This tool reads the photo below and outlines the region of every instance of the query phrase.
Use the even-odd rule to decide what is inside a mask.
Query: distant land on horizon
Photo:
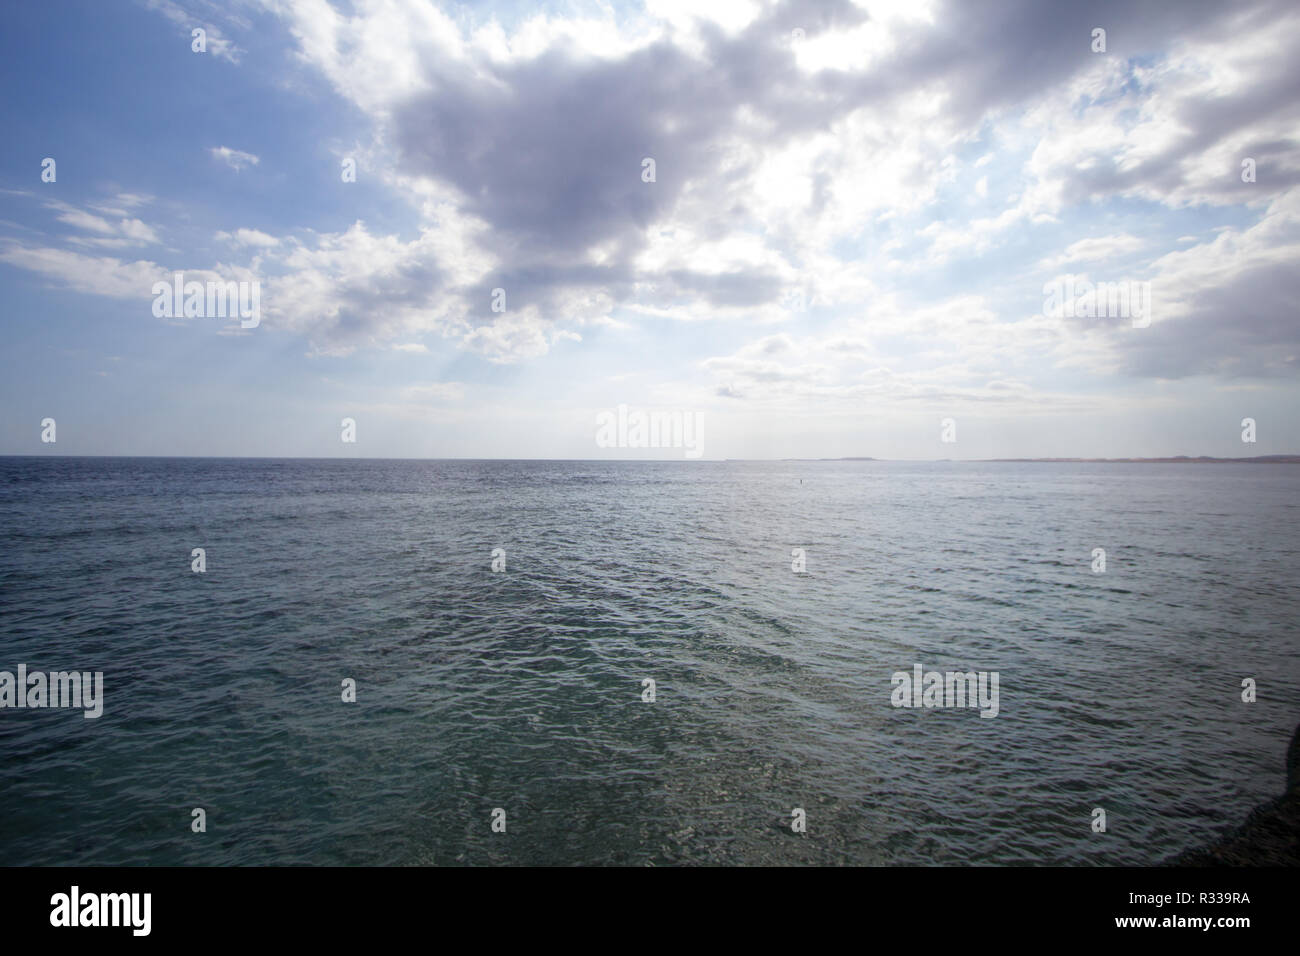
[[[1089,458],[1081,457],[967,459],[925,459],[936,461],[950,461],[1026,463],[1166,463],[1300,463],[1300,455],[1294,454],[1239,457],[1189,456],[1155,457]],[[781,461],[891,461],[887,459],[854,456],[834,458],[788,458]],[[729,461],[746,459],[725,459]]]
[[[1244,457],[1184,456],[1137,458],[1009,458],[989,459],[986,461],[1009,462],[1091,462],[1116,463],[1300,463],[1300,455],[1288,454],[1284,455],[1250,456]]]

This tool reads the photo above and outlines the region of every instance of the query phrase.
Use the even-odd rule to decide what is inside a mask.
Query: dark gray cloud
[[[1300,323],[1296,319],[1296,304],[1300,299],[1300,272],[1293,261],[1243,268],[1229,280],[1202,290],[1191,301],[1191,312],[1171,322],[1157,322],[1147,329],[1131,329],[1124,332],[1125,373],[1139,376],[1176,379],[1205,374],[1228,379],[1294,377],[1300,370]]]
[[[561,46],[527,62],[490,66],[491,82],[457,64],[428,63],[434,91],[396,105],[393,126],[403,168],[454,185],[473,213],[489,223],[502,256],[530,271],[517,280],[563,279],[564,269],[540,273],[538,266],[562,266],[590,247],[613,242],[623,264],[643,247],[646,230],[675,206],[691,184],[705,184],[718,195],[741,189],[749,169],[721,167],[721,143],[743,135],[755,150],[774,148],[821,130],[856,109],[937,84],[950,96],[950,118],[974,129],[990,111],[1016,106],[1093,64],[1090,35],[1097,25],[1107,30],[1110,56],[1139,58],[1167,48],[1174,37],[1222,30],[1277,15],[1283,5],[1266,2],[1248,7],[1197,0],[1179,3],[1046,3],[1024,0],[997,4],[949,3],[940,9],[934,23],[906,27],[895,53],[864,73],[826,71],[809,75],[796,69],[788,38],[795,26],[809,35],[860,23],[866,14],[847,2],[780,3],[741,32],[729,36],[716,26],[702,29],[707,54],[700,60],[665,40],[616,60],[595,59]],[[1130,190],[1143,183],[1164,191],[1175,187],[1186,151],[1204,149],[1254,119],[1300,101],[1299,67],[1261,89],[1244,92],[1224,102],[1195,104],[1180,118],[1191,130],[1181,146],[1121,174],[1114,166],[1081,172],[1067,188],[1072,201]],[[1260,144],[1261,157],[1296,152],[1294,140]],[[740,128],[742,107],[764,122],[763,132]],[[641,160],[656,159],[656,183],[641,182]],[[624,279],[627,271],[614,268],[609,276]],[[732,212],[745,213],[743,194]]]
[[[430,58],[421,64],[429,89],[391,105],[385,140],[394,146],[399,170],[453,187],[464,211],[485,221],[499,267],[472,287],[450,290],[469,303],[469,324],[489,323],[491,289],[505,287],[512,310],[533,305],[546,320],[560,319],[574,297],[665,306],[689,303],[741,310],[779,303],[784,286],[779,276],[749,267],[724,272],[637,263],[656,227],[686,205],[697,215],[691,230],[704,240],[761,232],[766,249],[783,253],[797,245],[778,226],[761,221],[748,193],[756,166],[768,154],[828,130],[854,112],[879,113],[888,131],[909,95],[922,90],[944,94],[943,123],[959,135],[977,136],[986,123],[1017,119],[1022,109],[1098,63],[1091,47],[1093,28],[1106,29],[1108,51],[1140,100],[1144,93],[1137,67],[1154,65],[1182,40],[1229,38],[1291,16],[1291,4],[1277,0],[1228,5],[1214,0],[1060,2],[944,3],[931,20],[893,21],[893,47],[863,70],[802,71],[797,66],[789,34],[799,28],[809,38],[862,24],[868,14],[845,0],[776,3],[741,31],[729,33],[715,25],[700,25],[701,56],[665,38],[617,58],[598,58],[562,41],[534,59],[497,61]],[[1118,196],[1186,197],[1204,189],[1196,161],[1264,121],[1300,116],[1300,57],[1265,78],[1221,96],[1166,96],[1177,135],[1135,164],[1119,142],[1097,143],[1094,163],[1050,170],[1065,205],[1081,205]],[[1295,341],[1294,322],[1276,311],[1295,290],[1271,271],[1259,278],[1272,284],[1243,314],[1236,284],[1221,295],[1208,293],[1187,320],[1155,327],[1130,357],[1130,371],[1144,375],[1193,374],[1197,368],[1227,369],[1234,354],[1239,368],[1272,369],[1280,360],[1265,354],[1271,344],[1289,350]],[[1229,203],[1266,199],[1300,184],[1300,141],[1282,131],[1250,145],[1265,176],[1245,197],[1234,183],[1235,168],[1223,169],[1223,188],[1199,200]],[[815,168],[807,221],[815,222],[831,203],[833,171]],[[397,284],[417,298],[420,280],[438,283],[434,270],[415,262]],[[642,158],[655,159],[655,183],[642,182]],[[1193,332],[1195,340],[1176,347],[1165,338]],[[1217,360],[1205,348],[1224,349]]]

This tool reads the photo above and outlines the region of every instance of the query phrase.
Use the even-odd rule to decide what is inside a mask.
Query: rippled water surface
[[[471,462],[0,458],[0,670],[103,670],[106,704],[98,721],[71,710],[0,710],[0,862],[106,864],[685,864],[1142,864],[1204,841],[1283,789],[1283,753],[1300,713],[1300,466],[1270,465],[1006,464],[842,462],[718,463]],[[919,663],[927,669],[999,672],[1000,713],[989,720],[972,709],[894,709],[890,676]],[[1258,680],[1258,703],[1240,701],[1242,678]],[[790,831],[792,808],[807,810],[807,835]],[[206,808],[208,832],[190,832],[193,807]],[[1108,833],[1091,832],[1092,808],[1107,810]],[[342,679],[357,680],[358,702],[341,702]],[[792,548],[806,549],[807,573],[791,571]],[[207,573],[190,571],[194,547],[206,549]],[[1092,573],[1092,549],[1106,549],[1106,573]],[[505,808],[507,832],[492,833],[490,813]],[[492,549],[506,550],[506,571],[492,573]],[[655,703],[640,700],[645,677],[657,682]]]

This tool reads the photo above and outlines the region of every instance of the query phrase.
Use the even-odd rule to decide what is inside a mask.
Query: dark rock
[[[1164,862],[1168,865],[1183,866],[1300,866],[1300,726],[1298,726],[1287,752],[1287,793],[1254,809],[1244,823],[1209,846],[1186,851]]]

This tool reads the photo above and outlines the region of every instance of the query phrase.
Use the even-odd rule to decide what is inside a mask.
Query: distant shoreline
[[[954,459],[881,459],[865,457],[816,458],[787,458],[778,460],[788,462],[829,462],[872,461],[893,462],[921,461],[969,463],[1157,463],[1198,464],[1202,463],[1219,464],[1245,463],[1258,464],[1300,464],[1300,455],[1276,455],[1224,458],[1209,456],[1182,456],[1139,458],[1086,458],[1080,457],[1034,458]],[[752,459],[726,459],[726,461],[747,461]]]
[[[985,460],[993,462],[1036,462],[1085,463],[1091,462],[1102,463],[1163,463],[1192,464],[1207,463],[1211,464],[1238,463],[1267,464],[1300,464],[1300,455],[1272,455],[1261,456],[1223,458],[1208,456],[1184,456],[1145,458],[1002,458]]]

